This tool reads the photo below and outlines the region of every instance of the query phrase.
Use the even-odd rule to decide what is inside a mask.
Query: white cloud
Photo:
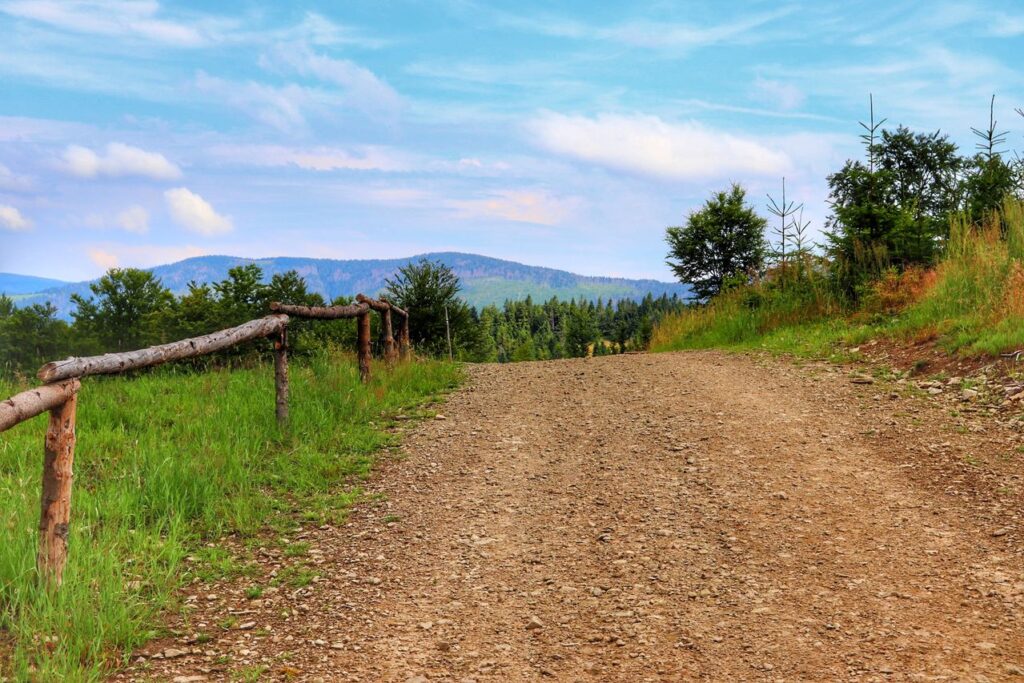
[[[335,58],[314,52],[306,45],[301,43],[279,44],[275,49],[261,58],[261,64],[265,67],[288,71],[338,87],[345,93],[347,105],[366,111],[395,111],[403,104],[401,98],[393,88],[369,70],[349,60]]]
[[[144,234],[148,232],[149,228],[149,214],[143,206],[134,205],[120,212],[116,217],[116,224],[125,231],[138,234]]]
[[[527,123],[527,130],[537,145],[554,153],[577,160],[614,169],[669,179],[686,180],[721,178],[732,174],[783,175],[792,165],[787,155],[754,139],[721,132],[696,122],[668,123],[655,116],[602,114],[592,118],[546,112]]]
[[[294,166],[305,170],[320,171],[349,170],[370,170],[392,172],[409,171],[415,166],[413,160],[406,155],[390,148],[375,146],[360,146],[349,149],[330,147],[297,148],[278,145],[221,145],[210,151],[218,159],[229,162],[255,166],[276,167]]]
[[[120,143],[111,143],[107,145],[105,154],[99,154],[88,148],[77,145],[68,145],[63,155],[63,169],[73,175],[84,178],[95,178],[101,176],[119,177],[126,176],[140,176],[160,180],[172,180],[182,177],[181,169],[161,154]]]
[[[173,219],[180,225],[186,229],[207,236],[211,236],[225,233],[234,229],[230,218],[217,213],[209,203],[199,195],[183,187],[167,190],[164,194],[167,205]]]
[[[0,228],[12,231],[26,231],[32,229],[32,222],[21,214],[17,208],[5,205],[0,205]]]
[[[753,84],[753,94],[756,99],[775,109],[783,111],[790,111],[798,108],[803,104],[805,97],[801,89],[794,85],[777,80],[766,79],[758,77]]]
[[[499,219],[508,221],[546,225],[555,225],[561,223],[572,214],[580,203],[578,198],[561,198],[553,196],[544,191],[520,190],[502,190],[491,193],[488,197],[478,199],[458,200],[450,200],[446,203],[447,207],[454,210],[462,218],[474,219],[479,218]]]
[[[0,5],[0,11],[10,15],[39,22],[61,29],[80,33],[115,37],[130,36],[154,42],[182,47],[189,47],[203,45],[211,40],[213,29],[222,22],[207,20],[203,23],[189,23],[159,18],[160,3],[153,0],[11,0]]]

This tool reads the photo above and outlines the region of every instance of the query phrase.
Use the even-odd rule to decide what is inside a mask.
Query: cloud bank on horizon
[[[940,128],[966,149],[973,145],[969,128],[987,123],[988,98],[996,92],[997,118],[1011,130],[1012,147],[1024,148],[1024,123],[1012,110],[1024,105],[1024,73],[1016,67],[1024,48],[1024,9],[1014,0],[837,3],[715,2],[559,3],[446,0],[439,2],[177,2],[150,0],[0,0],[0,87],[0,271],[82,280],[113,266],[150,266],[200,254],[385,258],[446,249],[473,252],[588,274],[671,279],[664,261],[664,227],[681,223],[712,192],[734,181],[744,184],[757,205],[786,178],[787,188],[819,230],[827,214],[825,176],[859,153],[857,135],[872,92],[879,115],[922,131]]]

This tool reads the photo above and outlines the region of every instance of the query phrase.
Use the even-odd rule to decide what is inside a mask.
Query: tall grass
[[[371,384],[361,385],[354,360],[322,354],[292,366],[291,425],[283,431],[274,423],[272,367],[200,373],[170,369],[138,377],[85,380],[80,394],[69,559],[62,590],[53,594],[38,587],[35,570],[44,416],[0,435],[0,675],[20,680],[97,680],[158,629],[158,613],[172,605],[183,575],[183,559],[205,541],[229,533],[248,535],[301,518],[320,520],[338,515],[352,499],[352,490],[372,466],[375,451],[395,438],[386,431],[390,416],[433,400],[458,382],[459,372],[453,364],[407,363],[389,371],[380,365]],[[21,388],[0,382],[0,394],[7,396]]]
[[[934,338],[951,351],[959,351],[969,354],[992,354],[1024,347],[1024,209],[1019,202],[1007,202],[1000,221],[997,216],[987,225],[977,228],[960,221],[954,222],[945,257],[935,270],[935,284],[892,322],[891,333],[903,337]]]
[[[740,347],[760,342],[766,335],[777,330],[799,328],[816,324],[840,313],[843,308],[842,300],[833,295],[826,280],[821,276],[809,271],[805,276],[788,280],[784,283],[780,280],[768,280],[753,286],[737,288],[721,294],[704,306],[694,307],[680,313],[666,316],[657,326],[652,337],[651,350],[658,351],[719,347]]]
[[[841,345],[857,344],[873,337],[889,337],[902,340],[935,341],[949,351],[970,355],[995,354],[1024,347],[1024,204],[1010,200],[999,215],[993,215],[985,225],[975,226],[963,220],[954,221],[942,260],[931,270],[912,269],[901,273],[887,272],[872,284],[854,307],[832,288],[828,279],[811,271],[800,281],[768,280],[723,293],[705,305],[663,318],[655,330],[651,347],[655,351],[716,347],[757,348],[815,356],[831,355]]]

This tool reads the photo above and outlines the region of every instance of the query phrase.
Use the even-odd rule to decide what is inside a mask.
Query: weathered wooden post
[[[396,342],[393,335],[391,310],[389,306],[381,312],[383,339],[384,337],[385,357],[386,361],[390,364],[394,364],[398,355]]]
[[[74,381],[75,391],[61,404],[51,409],[49,424],[46,434],[42,487],[39,548],[37,558],[37,567],[41,578],[52,588],[61,586],[67,555],[73,475],[73,464],[76,436],[75,432],[78,382]]]
[[[358,360],[361,382],[368,383],[371,378],[371,338],[370,309],[367,307],[365,311],[359,314],[357,326],[358,330],[358,341],[357,345],[358,353]]]
[[[402,318],[399,337],[400,355],[403,360],[409,360],[411,356],[411,349],[409,325],[409,317],[407,313]]]
[[[275,414],[279,425],[285,425],[289,419],[289,390],[288,367],[287,338],[287,328],[283,326],[274,338],[274,359],[276,402]]]

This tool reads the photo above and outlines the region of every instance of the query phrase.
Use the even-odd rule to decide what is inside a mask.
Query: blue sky
[[[1024,148],[1024,121],[1012,111],[1024,105],[1024,8],[1018,3],[826,2],[478,2],[470,1],[216,2],[0,0],[0,270],[70,279],[92,278],[112,266],[150,266],[200,254],[353,258],[395,257],[436,250],[462,250],[583,273],[669,279],[663,236],[714,190],[741,181],[759,207],[785,176],[790,197],[803,202],[816,229],[827,215],[825,176],[857,153],[858,120],[866,118],[869,91],[879,115],[921,130],[942,129],[965,148],[973,145],[969,128],[987,123],[988,98],[996,92],[996,113],[1014,148]]]

